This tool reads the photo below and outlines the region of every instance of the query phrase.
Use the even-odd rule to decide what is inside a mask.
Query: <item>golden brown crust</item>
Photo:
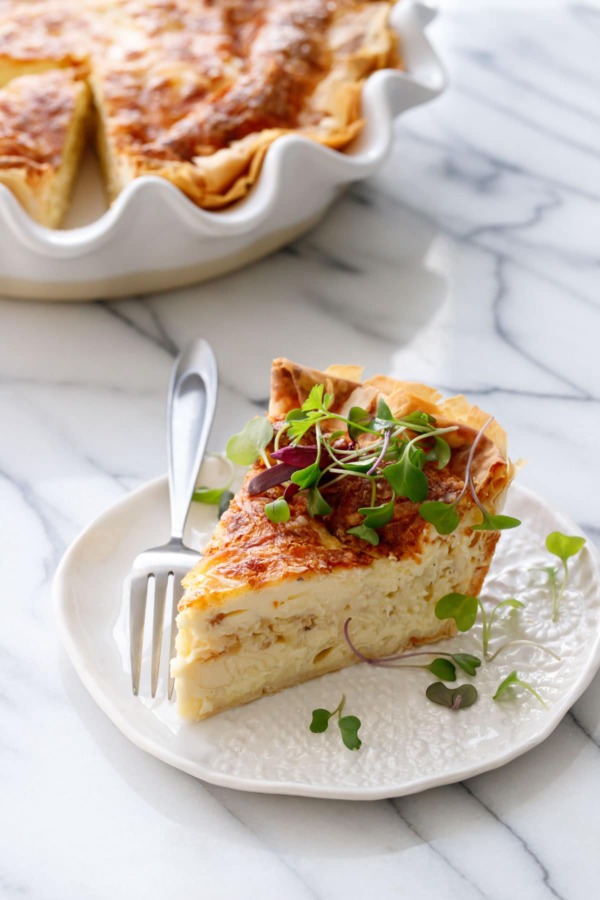
[[[65,208],[72,179],[75,173],[84,133],[88,102],[88,90],[86,84],[78,79],[75,70],[58,69],[41,74],[29,75],[15,79],[0,90],[0,183],[10,188],[33,217],[44,224],[56,226]]]
[[[256,181],[267,148],[280,136],[294,131],[333,148],[343,149],[361,129],[360,98],[362,81],[375,69],[401,65],[395,36],[387,22],[392,0],[141,0],[10,0],[0,4],[0,84],[25,73],[52,67],[76,67],[89,72],[100,120],[101,149],[111,195],[116,195],[131,179],[148,173],[169,179],[201,207],[220,208],[244,196]]]
[[[406,499],[396,499],[393,520],[379,531],[380,543],[374,547],[347,531],[362,522],[358,509],[371,505],[370,485],[364,479],[348,478],[320,489],[334,511],[330,515],[312,520],[308,514],[303,494],[294,498],[290,522],[273,525],[264,513],[264,505],[282,495],[280,485],[254,497],[247,492],[250,481],[265,468],[261,460],[249,471],[243,486],[221,520],[198,565],[184,581],[187,591],[181,606],[217,604],[240,588],[253,590],[283,581],[339,569],[368,566],[378,558],[418,559],[426,542],[438,539],[434,531],[419,515],[418,505]],[[451,401],[444,401],[438,393],[424,386],[398,382],[380,376],[360,384],[360,369],[333,367],[323,373],[281,358],[273,362],[271,379],[272,389],[269,414],[275,425],[291,410],[301,405],[314,385],[322,383],[333,398],[330,410],[345,412],[354,404],[374,411],[381,396],[401,415],[428,406],[439,423],[458,424],[458,430],[448,436],[453,453],[448,466],[440,471],[434,463],[426,463],[430,500],[455,501],[463,488],[467,458],[477,431],[470,423],[486,415],[473,407],[460,405],[464,416],[451,421],[438,411],[456,408]],[[476,451],[472,470],[480,499],[494,512],[513,475],[512,467],[504,457],[504,432],[497,430],[499,444],[484,435]],[[468,491],[460,502],[463,531],[481,518]],[[471,541],[485,548],[484,558],[490,560],[499,534],[495,532],[472,532]],[[384,482],[377,488],[377,505],[391,499],[391,488]],[[488,567],[477,572],[471,589],[479,591]]]

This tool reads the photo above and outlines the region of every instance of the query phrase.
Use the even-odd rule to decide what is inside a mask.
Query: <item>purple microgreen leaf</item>
[[[262,471],[249,482],[248,487],[248,495],[253,496],[263,493],[269,489],[285,482],[289,480],[293,473],[297,471],[297,467],[283,463],[277,465]]]
[[[477,689],[472,684],[465,684],[450,690],[441,682],[430,684],[426,691],[426,695],[429,700],[435,703],[446,707],[454,711],[467,708],[475,703],[478,697]]]
[[[394,498],[387,503],[377,506],[359,508],[358,512],[365,517],[363,524],[369,528],[376,529],[383,527],[389,523],[393,518],[395,507]]]
[[[380,540],[379,536],[374,529],[363,525],[357,526],[347,530],[347,534],[353,535],[365,541],[373,546],[377,546]]]
[[[332,513],[332,508],[323,497],[318,488],[314,487],[309,489],[307,495],[307,508],[310,516],[314,518],[316,516],[326,516]]]
[[[289,483],[286,487],[283,495],[285,500],[289,502],[300,490],[299,485],[293,483]]]
[[[271,453],[272,458],[293,466],[299,469],[305,468],[315,462],[318,456],[318,446],[300,446],[290,445]]]
[[[450,618],[454,620],[459,631],[465,632],[471,629],[474,624],[477,617],[478,607],[478,601],[475,597],[455,592],[452,592],[441,598],[437,603],[435,609],[435,614],[438,619],[443,620]]]
[[[366,474],[369,475],[374,475],[376,472],[379,466],[383,461],[385,459],[389,444],[390,441],[391,431],[387,428],[384,433],[382,447],[379,455],[371,467]]]
[[[459,515],[454,504],[447,504],[440,501],[429,501],[422,503],[419,507],[419,513],[422,518],[434,526],[439,534],[446,535],[455,531],[459,524],[460,520]]]

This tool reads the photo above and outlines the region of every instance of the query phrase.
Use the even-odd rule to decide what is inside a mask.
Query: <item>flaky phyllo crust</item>
[[[406,498],[396,499],[393,521],[379,530],[380,542],[376,547],[347,532],[362,521],[357,509],[369,506],[370,487],[366,479],[348,478],[321,490],[333,509],[329,516],[310,518],[302,493],[292,499],[290,522],[273,524],[264,513],[264,506],[284,493],[281,485],[253,497],[248,491],[249,482],[265,468],[261,460],[249,471],[243,486],[220,521],[197,567],[184,579],[185,594],[179,607],[216,608],[243,592],[318,574],[371,566],[378,559],[417,561],[439,538],[433,526],[422,520],[417,505]],[[329,410],[346,416],[353,405],[375,413],[379,399],[383,397],[397,419],[419,410],[434,416],[438,426],[457,425],[457,430],[444,435],[452,450],[450,463],[442,470],[432,461],[425,466],[429,484],[429,500],[454,501],[463,489],[468,455],[477,434],[490,416],[461,396],[445,399],[435,390],[424,385],[400,381],[382,375],[361,381],[362,369],[354,366],[332,366],[321,372],[278,358],[272,365],[269,416],[276,430],[290,410],[300,407],[314,385],[321,384],[334,399]],[[515,469],[506,457],[506,434],[494,420],[486,428],[477,445],[471,470],[478,496],[490,513],[499,512]],[[463,540],[466,553],[477,552],[481,559],[468,586],[471,593],[478,594],[488,569],[498,537],[498,532],[471,532],[470,526],[481,521],[481,514],[468,490],[459,504],[462,525],[457,533],[442,540]],[[390,499],[385,493],[377,498],[380,503]]]
[[[256,181],[267,149],[281,134],[296,133],[338,150],[348,145],[362,127],[360,108],[361,86],[367,76],[377,69],[401,66],[396,36],[388,23],[392,0],[111,0],[0,0],[0,86],[27,73],[43,81],[46,70],[65,66],[91,86],[97,125],[97,143],[111,200],[136,176],[150,174],[167,178],[201,207],[216,209],[242,198]]]

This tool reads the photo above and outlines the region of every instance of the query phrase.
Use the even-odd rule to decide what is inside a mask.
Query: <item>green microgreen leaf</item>
[[[429,430],[430,426],[435,425],[435,418],[429,414],[421,411],[414,411],[414,412],[402,417],[400,421],[410,427],[415,426]]]
[[[444,469],[448,464],[451,458],[451,449],[447,441],[440,437],[436,436],[434,439],[434,446],[431,451],[427,455],[427,459],[437,460],[438,469]]]
[[[241,432],[233,435],[229,440],[226,447],[226,455],[234,463],[245,466],[252,465],[261,455],[273,437],[273,428],[270,422],[264,417],[257,417],[249,421]]]
[[[413,448],[408,445],[399,462],[386,467],[383,471],[383,475],[390,484],[398,497],[406,497],[413,502],[420,503],[426,499],[428,492],[428,480],[422,469],[426,456],[420,448]]]
[[[383,420],[387,422],[394,422],[394,417],[386,401],[381,397],[378,402],[377,406],[376,415],[378,419]]]
[[[194,491],[192,498],[193,502],[198,502],[210,505],[218,505],[224,493],[231,493],[226,488],[216,489],[202,487]]]
[[[548,535],[545,542],[547,550],[564,562],[569,558],[579,553],[585,544],[585,538],[578,536],[568,536],[557,531]]]
[[[309,727],[311,732],[316,733],[322,733],[327,730],[330,718],[334,713],[324,709],[319,708],[312,711],[312,720]]]
[[[453,682],[456,681],[456,668],[450,660],[442,658],[435,658],[430,664],[425,667],[433,674],[439,678],[445,681]]]
[[[307,412],[298,408],[296,408],[289,411],[286,415],[286,423],[292,423],[298,421],[303,421],[307,420],[308,416]]]
[[[316,733],[322,733],[326,731],[330,720],[333,716],[337,715],[338,725],[344,745],[351,750],[358,750],[362,743],[358,735],[358,731],[361,726],[361,721],[355,716],[342,716],[345,703],[345,695],[342,695],[341,699],[337,707],[332,711],[320,708],[312,711],[312,720],[309,727],[311,732]]]
[[[348,529],[347,533],[358,537],[372,545],[377,546],[380,540],[379,536],[375,530],[365,525],[361,525]]]
[[[366,474],[370,470],[372,466],[372,458],[371,461],[364,462],[344,463],[340,463],[340,467],[350,472],[354,472],[362,474]]]
[[[395,506],[393,497],[392,500],[387,503],[377,506],[359,508],[358,512],[365,517],[363,524],[367,527],[373,529],[378,529],[388,524],[393,518]]]
[[[454,592],[446,595],[439,600],[436,605],[435,610],[436,617],[442,620],[450,618],[454,620],[459,631],[465,632],[471,629],[474,624],[477,617],[478,607],[478,599],[472,596]]]
[[[535,689],[528,683],[520,679],[516,670],[512,672],[501,682],[493,696],[493,700],[497,700],[503,697],[508,692],[510,688],[519,686],[531,693],[543,706],[547,708],[547,705],[543,699]]]
[[[361,407],[355,406],[350,409],[348,416],[348,434],[353,441],[357,441],[362,434],[371,430],[370,427],[373,421],[373,416]]]
[[[513,609],[520,609],[525,607],[524,603],[514,598],[510,598],[505,600],[498,603],[494,608],[491,619],[498,610],[505,607],[509,607]]]
[[[323,497],[317,487],[312,487],[307,494],[307,507],[310,517],[330,515],[332,512],[332,508],[329,504]]]
[[[291,476],[291,481],[296,484],[298,484],[301,489],[309,488],[317,484],[321,474],[321,470],[319,464],[316,462],[311,465],[303,469],[293,472]]]
[[[483,517],[483,521],[476,525],[472,526],[473,530],[478,531],[499,531],[511,529],[521,525],[521,521],[516,518],[504,515],[494,515],[482,509]]]
[[[428,686],[426,692],[426,696],[430,701],[456,711],[467,708],[476,702],[478,695],[477,689],[472,684],[465,684],[453,689],[449,688],[441,682],[436,682]]]
[[[476,669],[481,666],[481,659],[471,654],[459,653],[455,654],[451,654],[451,657],[456,664],[458,666],[468,675],[475,677],[477,673]]]
[[[549,534],[546,539],[546,548],[561,560],[563,568],[563,578],[559,588],[557,582],[557,572],[549,567],[545,569],[548,575],[552,593],[553,607],[552,620],[557,621],[559,610],[569,578],[568,559],[579,553],[585,544],[585,538],[578,536],[568,536],[557,531]]]
[[[266,516],[272,523],[277,524],[287,522],[290,518],[290,509],[286,500],[282,497],[281,497],[265,505],[264,510]]]
[[[229,508],[231,502],[234,496],[233,492],[229,490],[224,490],[219,501],[218,506],[218,518],[220,519],[223,515]]]
[[[450,534],[458,527],[460,520],[458,513],[454,504],[447,504],[440,501],[428,501],[421,504],[419,508],[419,515],[426,521],[433,524],[439,534],[444,535]]]
[[[324,384],[316,384],[311,389],[306,399],[301,407],[302,411],[320,410],[323,406],[324,400]]]
[[[339,727],[344,745],[351,750],[357,750],[361,747],[362,742],[358,736],[358,731],[361,726],[360,719],[352,715],[341,717],[338,721]]]

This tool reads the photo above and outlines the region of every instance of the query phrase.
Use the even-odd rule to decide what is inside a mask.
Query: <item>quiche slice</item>
[[[275,440],[247,474],[244,484],[221,519],[199,563],[183,581],[184,593],[179,605],[176,656],[172,663],[180,715],[193,721],[353,664],[357,659],[344,634],[344,624],[351,618],[352,642],[367,657],[385,656],[455,635],[453,620],[439,621],[435,615],[436,600],[452,591],[478,595],[500,534],[496,531],[472,529],[483,520],[479,504],[491,515],[498,511],[513,474],[502,429],[461,396],[445,400],[433,389],[380,376],[361,382],[361,370],[355,367],[332,367],[322,373],[279,358],[273,362],[269,414]],[[423,493],[416,502],[403,494],[395,476],[394,461],[409,456],[422,473],[417,479],[428,500],[455,504],[461,520],[453,533],[441,534],[419,514]],[[322,418],[319,425],[323,454],[317,466],[318,496],[290,480],[292,463],[303,466],[304,485],[315,443],[315,427],[293,437],[289,422],[306,420],[305,407],[320,396],[330,418]],[[365,531],[365,508],[383,507],[385,513]],[[337,467],[329,453],[349,464],[362,465],[362,472]],[[379,457],[374,478],[366,475],[365,462],[370,467],[375,451]],[[356,409],[364,431],[343,421],[356,419]],[[467,471],[471,474],[473,490],[464,490]],[[285,481],[276,466],[287,466]],[[434,447],[444,448],[431,460]],[[403,444],[417,437],[410,449]],[[387,443],[382,456],[382,433]]]
[[[89,91],[85,83],[77,78],[75,70],[57,69],[41,74],[26,75],[14,79],[0,91],[0,183],[10,189],[30,215],[38,222],[49,227],[57,227],[65,214],[85,141],[89,107]]]

